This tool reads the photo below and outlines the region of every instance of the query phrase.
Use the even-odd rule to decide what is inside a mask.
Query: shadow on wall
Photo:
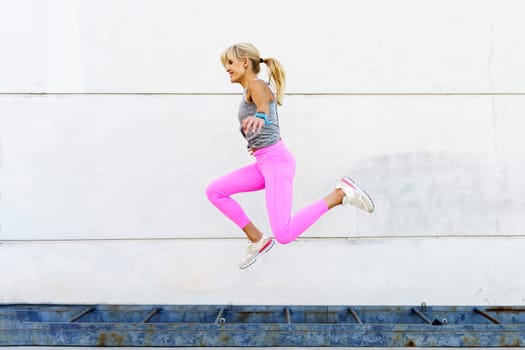
[[[444,153],[427,153],[423,152],[386,155],[364,159],[353,165],[351,173],[357,179],[365,179],[367,189],[376,202],[376,211],[373,220],[367,221],[365,230],[375,235],[490,235],[499,234],[500,214],[504,208],[513,205],[513,200],[506,189],[506,176],[494,160],[482,158],[478,155],[463,155]]]

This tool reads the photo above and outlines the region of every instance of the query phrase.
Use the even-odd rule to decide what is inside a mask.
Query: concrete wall
[[[525,302],[521,247],[525,242],[525,150],[523,139],[525,100],[525,22],[521,19],[525,3],[519,0],[387,1],[267,1],[263,3],[200,1],[89,0],[7,1],[0,2],[0,236],[0,302],[72,302],[316,304],[520,304]],[[297,209],[327,193],[344,173],[354,177],[374,198],[377,208],[373,216],[347,208],[337,208],[325,216],[296,242],[275,248],[265,259],[245,272],[236,268],[246,243],[238,229],[208,203],[203,193],[208,181],[251,161],[235,121],[240,87],[230,84],[217,56],[226,47],[241,40],[255,43],[264,57],[273,56],[282,61],[288,73],[287,95],[280,113],[283,138],[294,153],[298,164],[294,201]],[[262,192],[237,197],[255,223],[269,232]]]

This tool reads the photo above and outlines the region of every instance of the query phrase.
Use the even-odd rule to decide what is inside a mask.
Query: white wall
[[[87,302],[384,304],[438,303],[445,304],[523,304],[525,282],[518,277],[525,265],[519,257],[525,234],[525,178],[523,128],[525,65],[525,24],[521,18],[525,3],[519,0],[389,1],[267,1],[262,3],[199,1],[82,0],[0,1],[0,205],[0,278],[7,282],[0,290],[0,302]],[[250,270],[240,271],[236,266],[245,243],[239,230],[207,202],[203,192],[209,181],[250,161],[236,123],[239,86],[230,85],[217,57],[224,48],[240,40],[256,43],[263,56],[280,58],[288,73],[288,95],[280,112],[283,137],[298,159],[295,204],[296,209],[326,194],[342,174],[349,174],[373,195],[377,208],[373,216],[343,207],[328,213],[297,242],[277,248]],[[254,221],[268,232],[262,192],[237,197]]]

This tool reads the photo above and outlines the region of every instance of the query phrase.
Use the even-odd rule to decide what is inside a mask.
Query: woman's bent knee
[[[281,244],[285,245],[293,241],[295,239],[291,238],[291,239],[281,232],[273,232],[275,240]]]
[[[218,200],[221,196],[220,197],[220,193],[218,190],[214,185],[214,183],[210,183],[212,184],[208,185],[205,192],[207,197],[212,203]]]

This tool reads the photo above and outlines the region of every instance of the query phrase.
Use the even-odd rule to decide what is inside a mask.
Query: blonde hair
[[[255,74],[259,74],[260,70],[260,63],[264,62],[268,68],[270,81],[276,90],[276,97],[278,105],[282,105],[285,83],[285,73],[283,68],[279,61],[273,58],[269,58],[261,59],[259,52],[255,46],[249,43],[238,43],[226,49],[221,56],[221,63],[225,66],[230,58],[241,59],[247,58],[251,61],[252,68]]]

